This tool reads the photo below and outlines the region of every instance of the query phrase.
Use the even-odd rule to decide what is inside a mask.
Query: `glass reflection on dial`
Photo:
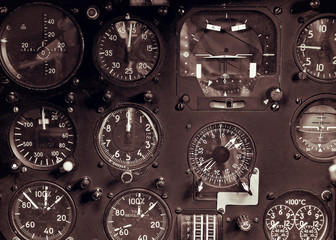
[[[307,156],[309,159],[319,161],[331,161],[336,155],[336,100],[332,97],[325,97],[321,96],[310,99],[300,108],[298,110],[294,117],[294,121],[292,127],[292,135],[295,144],[303,155]]]
[[[1,61],[2,65],[11,78],[19,84],[26,87],[36,89],[47,89],[56,87],[68,80],[77,70],[82,60],[84,45],[82,34],[80,29],[74,18],[68,13],[62,9],[54,5],[46,3],[31,3],[18,8],[3,21],[0,34],[1,42]]]
[[[119,194],[114,198],[111,201],[106,208],[104,218],[104,225],[107,236],[113,240],[126,240],[143,239],[164,240],[168,237],[171,226],[171,213],[166,203],[155,193],[144,189],[130,189],[132,190],[127,190]]]

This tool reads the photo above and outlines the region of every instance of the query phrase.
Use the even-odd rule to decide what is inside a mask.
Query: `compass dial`
[[[216,122],[205,126],[196,132],[189,145],[188,152],[188,160],[191,168],[196,177],[201,179],[204,183],[214,187],[226,187],[231,186],[244,179],[247,179],[254,166],[256,157],[256,151],[252,139],[244,129],[232,123],[224,122]]]

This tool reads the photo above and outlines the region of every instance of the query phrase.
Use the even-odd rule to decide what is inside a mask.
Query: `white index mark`
[[[196,76],[199,80],[202,76],[202,65],[200,64],[196,64]]]
[[[252,78],[256,77],[257,69],[257,64],[252,62],[250,64],[249,73],[249,77]]]

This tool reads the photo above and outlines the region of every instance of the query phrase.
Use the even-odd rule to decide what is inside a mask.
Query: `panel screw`
[[[158,108],[154,108],[153,111],[154,114],[158,114],[159,113],[159,109]]]
[[[12,191],[16,191],[18,188],[18,186],[16,185],[12,185],[11,189]]]
[[[273,102],[275,103],[272,103],[270,108],[271,108],[272,111],[278,111],[280,108],[280,104],[277,102]]]
[[[273,9],[273,13],[276,15],[280,15],[282,13],[282,9],[280,7],[276,7]]]
[[[266,196],[267,199],[270,200],[274,200],[275,198],[274,193],[272,192],[268,192]]]
[[[99,107],[97,110],[97,112],[101,114],[102,113],[104,112],[104,108],[103,107]]]
[[[71,103],[69,104],[74,103],[75,99],[75,94],[72,92],[71,92],[67,94],[65,98],[66,103]]]
[[[100,168],[103,168],[104,164],[104,162],[100,161],[98,164],[99,169]]]
[[[260,222],[259,221],[259,217],[258,219],[257,217],[252,220],[256,223]]]
[[[187,124],[186,127],[187,130],[191,129],[192,125],[191,124]]]
[[[109,192],[107,195],[108,198],[111,198],[115,195],[111,192]]]
[[[186,12],[185,11],[183,6],[180,6],[178,10],[178,12],[181,16],[182,15]]]
[[[107,102],[111,102],[113,97],[113,93],[110,91],[105,91],[103,95],[103,101]]]
[[[302,99],[301,98],[297,98],[295,101],[296,104],[301,104],[302,103]]]
[[[106,11],[111,12],[113,9],[112,3],[110,2],[109,2],[104,6],[106,7],[104,7]]]
[[[295,160],[299,160],[301,157],[302,156],[298,153],[296,153],[295,155],[294,153],[294,158]]]
[[[177,111],[182,111],[184,108],[184,104],[180,102],[175,106],[177,107],[175,107]]]
[[[157,163],[156,161],[152,163],[152,167],[154,168],[158,168],[159,165],[158,162]]]
[[[164,192],[166,193],[163,193],[161,197],[164,199],[167,199],[168,197],[168,193]]]
[[[227,217],[229,218],[226,218],[226,222],[229,223],[233,222],[232,221],[231,218]],[[220,210],[220,209],[219,208],[219,210]],[[223,212],[224,212],[224,211],[223,210]]]
[[[72,113],[74,111],[73,107],[68,107],[67,110],[68,113]]]
[[[175,210],[176,215],[177,214],[180,214],[182,211],[183,210],[179,207],[178,206]]]
[[[73,77],[73,84],[74,86],[78,86],[80,82],[79,78],[75,77],[74,79]]]
[[[320,1],[318,0],[313,0],[310,2],[310,6],[315,9],[317,9],[320,5]]]

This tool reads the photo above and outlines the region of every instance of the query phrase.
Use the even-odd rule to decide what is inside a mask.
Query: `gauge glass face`
[[[196,132],[189,145],[188,152],[188,159],[190,167],[197,178],[201,179],[206,184],[215,187],[226,187],[231,186],[243,179],[247,179],[254,166],[256,157],[255,147],[252,139],[245,130],[235,124],[224,122],[216,122],[205,126]]]
[[[331,161],[336,155],[336,99],[330,98],[319,97],[312,100],[308,100],[306,104],[304,104],[302,108],[298,110],[298,115],[295,116],[294,124],[292,124],[292,135],[295,145],[303,155],[312,160],[319,161]]]
[[[314,80],[327,83],[336,81],[336,44],[335,40],[336,24],[336,15],[331,15],[333,16],[323,14],[317,18],[312,19],[301,28],[298,35],[294,51],[295,53],[295,59],[300,69],[304,72],[308,74],[308,76]]]
[[[107,163],[119,169],[129,169],[142,167],[154,160],[159,151],[162,140],[160,125],[154,115],[144,108],[133,105],[127,105],[114,109],[103,118],[97,129],[97,134],[96,143],[100,154]]]
[[[83,51],[83,38],[79,27],[73,18],[65,11],[51,4],[39,3],[34,3],[17,8],[3,23],[0,31],[1,45],[1,61],[5,70],[14,81],[23,86],[34,89],[48,89],[58,86],[68,80],[75,72],[81,63]]]
[[[301,190],[291,191],[282,194],[273,201],[269,205],[266,209],[264,216],[264,228],[265,234],[268,240],[288,240],[292,239],[309,240],[313,239],[318,240],[326,239],[330,230],[330,210],[326,207],[321,199],[309,192]]]
[[[38,181],[25,185],[15,193],[11,201],[9,210],[10,222],[16,234],[23,239],[55,240],[64,239],[69,235],[73,228],[76,220],[76,210],[72,199],[68,193],[62,188],[55,184],[50,182]]]
[[[199,11],[193,14],[183,23],[179,37],[179,49],[180,53],[179,66],[179,73],[181,77],[181,81],[188,81],[188,78],[196,79],[203,93],[207,97],[215,97],[238,96],[246,97],[250,96],[257,82],[259,77],[267,75],[275,75],[277,67],[277,45],[276,47],[277,38],[276,27],[269,17],[261,12],[253,11],[237,11],[210,10],[206,11]],[[264,22],[263,27],[260,27],[260,22]]]
[[[67,115],[57,108],[46,104],[47,105],[35,106],[25,109],[17,115],[12,123],[10,130],[10,142],[12,150],[16,157],[29,167],[42,170],[50,170],[58,167],[66,159],[73,156],[76,144],[76,134],[74,125],[70,118]]]
[[[157,240],[164,240],[168,237],[171,226],[171,216],[170,211],[166,203],[159,196],[152,192],[142,189],[132,189],[121,193],[114,198],[108,205],[105,211],[104,225],[106,233],[109,239],[118,240],[150,239]]]
[[[97,68],[103,75],[118,85],[127,86],[132,86],[151,76],[157,67],[160,57],[160,45],[157,31],[150,24],[143,21],[132,19],[129,20],[122,19],[118,20],[114,20],[103,27],[96,39],[94,50],[94,57]]]

